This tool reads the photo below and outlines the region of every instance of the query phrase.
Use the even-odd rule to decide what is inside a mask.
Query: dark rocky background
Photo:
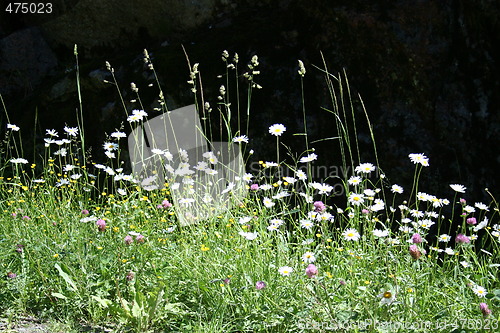
[[[136,82],[147,106],[155,100],[155,93],[147,88],[147,79],[142,61],[142,49],[147,48],[151,55],[171,109],[193,102],[187,83],[189,72],[181,44],[185,47],[192,64],[199,61],[206,93],[213,105],[220,83],[215,77],[226,69],[220,59],[221,51],[239,52],[242,68],[254,54],[259,55],[261,75],[256,80],[265,88],[255,91],[250,135],[257,157],[272,160],[274,153],[265,151],[275,141],[266,134],[269,125],[280,121],[290,129],[282,139],[301,152],[303,148],[291,134],[302,130],[300,80],[297,74],[297,58],[304,61],[308,70],[305,79],[309,132],[312,140],[336,135],[333,116],[320,108],[332,107],[323,75],[311,65],[323,66],[321,51],[331,72],[336,73],[345,70],[354,94],[360,93],[373,124],[381,164],[392,182],[409,186],[414,172],[407,156],[413,152],[425,152],[430,158],[431,168],[424,170],[422,191],[451,198],[450,183],[461,183],[468,187],[466,198],[489,202],[484,187],[499,195],[499,134],[500,128],[499,98],[499,75],[500,3],[495,0],[384,1],[310,0],[305,1],[275,0],[234,1],[226,0],[159,1],[107,0],[55,0],[52,14],[10,14],[3,11],[7,3],[3,0],[0,17],[0,89],[12,122],[22,127],[27,142],[34,142],[30,136],[35,135],[41,141],[45,128],[57,128],[60,132],[65,123],[74,127],[78,100],[76,92],[74,44],[78,44],[83,103],[88,143],[100,148],[105,132],[110,133],[126,118],[115,88],[101,82],[109,77],[103,62],[109,61],[115,69],[125,100],[133,98],[128,84]],[[365,117],[358,103],[355,107],[363,161],[374,161]],[[326,141],[315,145],[320,159],[318,163],[340,165],[336,142]],[[39,122],[37,130],[32,130],[36,112]]]

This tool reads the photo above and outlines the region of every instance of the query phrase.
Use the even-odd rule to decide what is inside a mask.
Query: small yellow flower
[[[58,252],[57,254],[56,252],[53,256],[54,258],[58,258],[59,256]]]
[[[113,227],[113,231],[116,232],[120,231],[119,230],[119,227],[115,227],[117,226]]]
[[[201,246],[201,250],[204,252],[209,250],[211,249],[203,244]]]
[[[325,272],[325,274],[328,278],[332,279],[330,278],[333,278],[333,275],[329,272]]]
[[[100,246],[97,247],[98,250],[102,250],[104,248]]]

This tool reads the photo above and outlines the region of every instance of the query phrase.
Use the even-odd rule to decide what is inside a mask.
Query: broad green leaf
[[[60,276],[65,280],[68,285],[69,289],[76,292],[78,289],[76,285],[72,280],[69,275],[65,272],[63,270],[60,266],[60,265],[56,263],[55,266],[55,267],[58,271]]]
[[[51,293],[51,295],[57,298],[62,299],[66,299],[68,298],[64,295],[60,293],[56,293],[55,292]]]
[[[101,298],[97,296],[93,295],[91,297],[98,302],[98,304],[102,306],[103,308],[107,308],[112,302],[110,300]]]

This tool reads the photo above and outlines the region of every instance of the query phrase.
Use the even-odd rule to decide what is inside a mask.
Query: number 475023
[[[53,9],[52,3],[8,3],[5,11],[11,14],[20,14],[18,13],[27,14],[48,14],[52,13]]]

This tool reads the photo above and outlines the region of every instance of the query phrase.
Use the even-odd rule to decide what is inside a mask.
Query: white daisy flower
[[[356,206],[357,206],[361,205],[364,201],[364,196],[363,194],[351,193],[348,198],[348,201],[352,204]]]
[[[65,125],[64,130],[67,134],[67,135],[72,136],[76,136],[78,133],[78,128],[74,127],[71,128],[66,126]]]
[[[17,125],[13,124],[7,124],[7,129],[11,129],[13,131],[19,131],[20,129]]]
[[[125,138],[126,136],[126,134],[122,132],[118,131],[111,133],[111,137],[118,138],[116,139]]]
[[[438,239],[439,242],[447,242],[451,240],[451,237],[447,234],[443,234],[439,236]]]
[[[483,297],[485,297],[488,293],[484,287],[478,285],[474,285],[472,288],[473,292],[478,296],[482,298]]]
[[[403,187],[400,186],[396,184],[395,184],[391,186],[391,191],[394,193],[402,194],[403,192]]]
[[[46,134],[52,137],[58,137],[58,132],[56,130],[52,129],[46,129]]]
[[[481,202],[476,202],[474,206],[479,209],[482,210],[489,211],[489,207],[483,203]]]
[[[244,181],[248,183],[252,181],[253,175],[249,173],[245,173],[242,178]]]
[[[10,160],[11,163],[18,164],[27,164],[28,162],[29,161],[23,158],[14,158]]]
[[[307,156],[303,157],[298,161],[302,163],[307,163],[312,161],[317,160],[317,155],[314,153],[312,153]]]
[[[449,255],[454,255],[455,253],[456,252],[452,249],[448,247],[448,248],[445,249],[444,252]]]
[[[292,267],[286,266],[284,266],[280,268],[279,267],[278,271],[281,275],[285,276],[289,276],[294,270]]]
[[[357,176],[353,176],[349,178],[348,183],[348,184],[352,185],[356,185],[354,186],[361,184],[362,180],[361,177]]]
[[[253,240],[257,238],[258,236],[258,232],[246,232],[240,231],[239,234],[248,240]]]
[[[239,220],[239,224],[246,224],[252,220],[252,217],[246,216],[248,217],[240,217]]]
[[[343,235],[345,240],[355,241],[359,240],[360,236],[360,235],[356,229],[350,228],[348,229],[347,229],[341,234]]]
[[[269,198],[265,197],[263,200],[263,205],[264,203],[265,207],[269,208],[274,206],[276,204]]]
[[[106,150],[110,151],[117,150],[119,146],[118,145],[118,144],[111,142],[104,142],[103,144],[103,148]]]
[[[476,211],[475,208],[469,205],[466,205],[463,209],[465,212],[470,213],[474,213]]]
[[[262,184],[264,185],[260,185],[259,189],[260,187],[260,189],[265,191],[269,190],[273,188],[273,186],[269,184]]]
[[[297,170],[295,174],[298,179],[302,180],[306,180],[307,178],[307,176],[304,171],[300,170]]]
[[[459,193],[465,193],[466,187],[464,185],[456,184],[450,184],[449,186],[455,191]]]
[[[316,261],[316,258],[314,253],[312,252],[306,252],[302,255],[302,259],[304,263],[312,263]]]
[[[282,124],[275,124],[269,127],[269,133],[275,136],[280,136],[286,131],[286,127]]]
[[[195,202],[195,199],[191,198],[182,198],[178,200],[179,204],[184,204],[182,205],[188,206]]]
[[[413,162],[415,164],[420,164],[423,166],[429,166],[429,160],[424,154],[420,153],[413,153],[408,155],[412,163]]]
[[[232,139],[234,140],[231,140],[235,143],[240,143],[244,142],[247,143],[249,142],[249,138],[245,135],[241,135],[243,136],[238,136]]]
[[[387,237],[389,235],[389,231],[387,230],[383,230],[375,229],[372,231],[374,236],[379,237]]]
[[[314,226],[314,223],[312,221],[308,220],[300,220],[300,224],[302,228],[309,230]]]
[[[373,164],[369,163],[362,163],[354,169],[356,173],[361,173],[368,174],[375,170],[375,166]]]

